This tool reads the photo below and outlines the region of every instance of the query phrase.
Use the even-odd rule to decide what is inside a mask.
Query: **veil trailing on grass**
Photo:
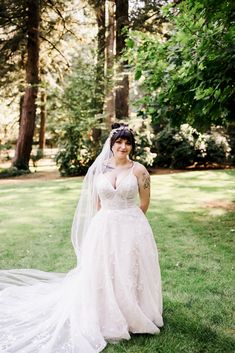
[[[73,220],[71,232],[71,240],[79,262],[83,240],[84,240],[86,232],[92,218],[96,212],[97,208],[98,197],[95,185],[95,181],[97,176],[104,171],[106,161],[111,157],[112,153],[110,149],[110,137],[108,137],[105,142],[101,152],[90,167],[83,181],[80,196]],[[46,272],[34,269],[13,269],[9,270],[0,270],[0,290],[3,290],[5,287],[27,285],[31,285],[39,281],[44,282],[52,281],[64,276],[65,274]]]
[[[83,181],[80,197],[75,213],[72,225],[71,234],[71,238],[78,260],[81,253],[82,248],[82,244],[88,227],[92,218],[97,211],[98,197],[95,185],[96,178],[99,174],[104,172],[105,165],[105,161],[109,160],[112,154],[110,147],[110,137],[108,137],[105,143],[101,152],[93,163],[90,167]]]

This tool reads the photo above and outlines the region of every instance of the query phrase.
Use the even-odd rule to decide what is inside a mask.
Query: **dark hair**
[[[131,154],[132,152],[132,155],[135,151],[135,140],[133,132],[133,130],[127,127],[129,126],[123,123],[115,123],[111,125],[112,130],[118,129],[118,130],[111,132],[110,144],[110,148],[112,151],[112,148],[117,139],[121,138],[126,140],[131,144],[132,148]]]

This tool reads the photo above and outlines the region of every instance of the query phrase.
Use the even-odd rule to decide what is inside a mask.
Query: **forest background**
[[[96,156],[114,121],[124,121],[136,130],[137,148],[135,158],[148,166],[182,168],[203,166],[231,166],[235,164],[234,74],[234,38],[235,34],[234,17],[234,1],[222,0],[158,0],[133,1],[121,0],[63,0],[51,1],[37,0],[2,0],[0,6],[0,160],[11,159],[11,168],[0,170],[1,177],[29,172],[30,159],[37,161],[45,155],[47,146],[56,150],[56,161],[61,175],[83,175]]]

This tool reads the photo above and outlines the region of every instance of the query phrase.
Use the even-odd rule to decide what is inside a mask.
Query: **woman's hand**
[[[97,197],[96,206],[96,210],[99,211],[101,207],[101,204],[99,196]]]

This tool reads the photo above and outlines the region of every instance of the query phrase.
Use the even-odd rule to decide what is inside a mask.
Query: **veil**
[[[97,210],[98,199],[98,195],[96,189],[95,182],[97,177],[100,173],[104,172],[105,164],[104,162],[108,160],[111,157],[112,153],[110,149],[110,137],[108,137],[103,147],[101,153],[97,157],[93,163],[89,168],[87,173],[83,181],[81,191],[80,198],[74,215],[71,232],[71,239],[78,261],[81,253],[83,241],[85,237],[88,227],[92,218],[95,214]]]

